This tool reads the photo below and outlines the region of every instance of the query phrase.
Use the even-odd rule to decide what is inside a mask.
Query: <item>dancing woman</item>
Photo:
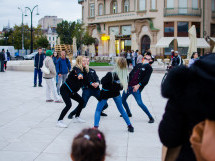
[[[134,132],[134,129],[129,119],[127,114],[124,109],[122,105],[122,99],[120,93],[120,91],[124,88],[125,91],[127,91],[128,85],[128,73],[126,59],[121,57],[117,59],[115,68],[114,68],[113,72],[108,72],[105,77],[103,77],[101,81],[102,87],[102,89],[100,97],[101,100],[98,102],[95,114],[94,127],[97,128],[99,127],[100,115],[106,103],[109,98],[113,98],[116,105],[118,109],[126,123],[128,127],[128,131],[130,132]]]
[[[60,89],[60,93],[66,105],[66,106],[62,111],[58,120],[57,125],[58,127],[65,128],[68,126],[64,124],[62,120],[70,109],[72,105],[71,99],[72,99],[78,102],[77,111],[74,119],[78,121],[76,122],[85,122],[85,121],[79,118],[80,114],[81,111],[84,105],[84,102],[81,96],[77,93],[83,85],[83,64],[87,63],[86,62],[86,58],[81,57],[83,56],[78,56],[76,59],[76,64],[72,71],[69,73],[68,77],[63,85],[62,85]]]

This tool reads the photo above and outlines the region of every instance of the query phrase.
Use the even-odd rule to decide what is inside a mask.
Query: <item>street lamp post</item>
[[[33,15],[33,12],[36,7],[37,7],[37,14],[35,15],[39,15],[38,10],[38,5],[34,6],[32,10],[28,7],[25,7],[25,9],[28,9],[30,11],[31,15],[31,53],[33,53],[33,29],[32,20],[33,16],[32,18]],[[24,15],[27,16],[27,15],[28,14]]]
[[[22,50],[24,50],[24,24],[23,23],[24,13],[22,9],[18,7],[18,8],[22,13]]]

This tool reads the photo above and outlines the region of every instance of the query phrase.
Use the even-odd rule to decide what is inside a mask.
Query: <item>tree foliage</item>
[[[36,43],[38,47],[47,48],[49,47],[49,41],[48,41],[46,36],[41,36],[41,37],[37,39]]]

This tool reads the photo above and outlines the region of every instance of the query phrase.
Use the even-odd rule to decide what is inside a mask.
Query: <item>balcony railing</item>
[[[212,18],[215,19],[215,11],[212,11]]]
[[[180,15],[184,16],[182,15],[187,16],[194,16],[201,17],[201,9],[199,8],[194,9],[196,8],[164,8],[164,17],[169,16],[176,16]]]

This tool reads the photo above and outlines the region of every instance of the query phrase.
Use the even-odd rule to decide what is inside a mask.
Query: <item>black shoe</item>
[[[128,131],[130,132],[134,132],[134,127],[131,125],[128,126]]]
[[[148,121],[148,123],[154,123],[154,118],[153,117],[149,119],[151,120]]]
[[[68,119],[73,119],[73,116],[76,114],[71,113],[68,115]]]
[[[37,87],[43,87],[41,84]]]
[[[35,83],[33,87],[37,87],[37,85]]]
[[[101,113],[100,115],[105,117],[108,116],[108,115],[102,112]]]
[[[128,117],[132,117],[132,114],[128,114]],[[122,115],[119,116],[122,117]]]

